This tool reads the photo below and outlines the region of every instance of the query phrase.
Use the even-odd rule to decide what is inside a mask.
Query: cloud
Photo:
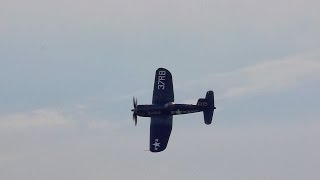
[[[301,122],[295,124],[277,125],[265,123],[257,125],[249,126],[224,127],[218,124],[211,131],[207,129],[198,130],[194,127],[187,130],[180,129],[175,131],[171,142],[169,151],[179,152],[174,161],[176,166],[180,167],[177,174],[182,173],[182,169],[188,171],[188,170],[196,172],[205,177],[212,175],[216,179],[300,179],[306,176],[310,179],[315,179],[319,178],[316,168],[319,164],[319,156],[317,155],[320,145],[316,139],[319,135],[320,123],[315,120],[308,119],[309,123]],[[187,160],[183,159],[189,154],[194,154]],[[186,134],[193,137],[191,138],[186,138]],[[187,161],[194,162],[190,166]],[[200,163],[200,166],[193,166]]]
[[[227,127],[222,125],[201,127],[181,127],[182,122],[176,122],[167,150],[158,154],[143,151],[148,145],[148,136],[147,125],[143,128],[136,127],[134,132],[128,129],[114,130],[107,128],[99,133],[85,134],[80,133],[75,135],[71,133],[64,136],[58,136],[59,132],[55,132],[53,137],[46,133],[30,135],[27,139],[19,135],[15,138],[0,137],[1,142],[5,142],[0,152],[0,166],[3,171],[0,175],[1,179],[32,179],[36,178],[45,179],[126,179],[133,177],[140,179],[193,179],[197,178],[206,179],[289,179],[302,179],[306,177],[312,180],[318,179],[319,155],[320,145],[317,139],[319,135],[319,123],[317,119],[299,123],[295,124],[288,124],[281,126],[276,126],[267,123],[250,126]]]
[[[306,81],[320,80],[320,49],[311,53],[300,54],[284,58],[265,61],[252,65],[246,67],[242,67],[233,71],[214,74],[210,74],[198,80],[194,80],[177,85],[179,91],[184,90],[194,89],[199,87],[213,89],[219,92],[217,98],[224,99],[269,93],[280,92],[296,86]]]
[[[4,130],[23,129],[44,128],[70,127],[72,126],[74,122],[72,118],[59,111],[46,109],[40,109],[25,113],[17,113],[6,115],[1,115],[0,118],[0,129]]]
[[[315,55],[299,55],[297,56],[263,62],[228,73],[219,74],[215,77],[231,82],[232,85],[226,88],[224,93],[221,97],[229,98],[251,94],[263,93],[272,91],[272,92],[281,90],[295,86],[307,79],[312,80],[319,79],[320,75],[320,58],[319,53]]]

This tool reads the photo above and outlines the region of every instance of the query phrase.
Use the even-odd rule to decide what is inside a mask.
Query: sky
[[[283,180],[320,179],[319,167],[320,163],[320,112],[320,23],[319,0],[270,0],[266,1],[244,0],[172,0],[90,0],[53,0],[0,0],[0,179],[21,180],[44,179],[48,180],[123,179],[192,179],[251,180],[262,179]],[[132,120],[132,96],[138,97],[138,104],[151,104],[154,73],[158,67],[168,68],[173,76],[176,103],[196,103],[197,99],[205,96],[206,90],[214,90],[216,108],[213,124],[209,126],[205,125],[201,114],[175,116],[173,129],[167,149],[163,152],[155,154],[145,151],[149,146],[149,118],[138,118],[137,128]]]

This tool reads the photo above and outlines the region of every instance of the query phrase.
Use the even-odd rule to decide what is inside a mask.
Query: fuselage
[[[194,113],[203,111],[202,108],[197,105],[181,104],[176,104],[168,103],[170,104],[162,105],[138,105],[136,109],[134,110],[138,116],[147,117],[159,116],[166,115],[176,115]]]

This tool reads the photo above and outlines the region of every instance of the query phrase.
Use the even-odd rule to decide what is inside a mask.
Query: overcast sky
[[[254,180],[261,179],[284,180],[320,180],[320,123],[319,118],[320,96],[320,2],[316,0],[270,0],[266,1],[244,0],[214,0],[210,1],[188,0],[135,0],[53,0],[0,0],[0,179],[21,180],[33,180],[37,179],[56,180],[155,179],[176,179],[187,180],[191,179]],[[149,118],[138,118],[138,126],[134,127],[131,111],[133,96],[137,97],[139,105],[151,103],[154,74],[157,67],[166,67],[173,75],[176,103],[196,103],[197,98],[204,97],[207,90],[215,90],[217,107],[212,126],[204,125],[202,114],[175,116],[173,129],[168,147],[164,152],[155,154],[145,151],[149,146]]]

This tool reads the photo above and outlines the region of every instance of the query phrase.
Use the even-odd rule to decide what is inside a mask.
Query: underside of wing
[[[151,152],[160,152],[166,149],[170,136],[172,128],[172,121],[173,117],[171,116],[157,116],[155,117],[151,117],[150,132],[150,143],[149,148]]]
[[[174,94],[173,87],[172,76],[170,72],[166,69],[162,68],[158,68],[160,69],[157,69],[155,76],[154,86],[152,103],[155,104],[165,104],[169,102],[174,102]]]

